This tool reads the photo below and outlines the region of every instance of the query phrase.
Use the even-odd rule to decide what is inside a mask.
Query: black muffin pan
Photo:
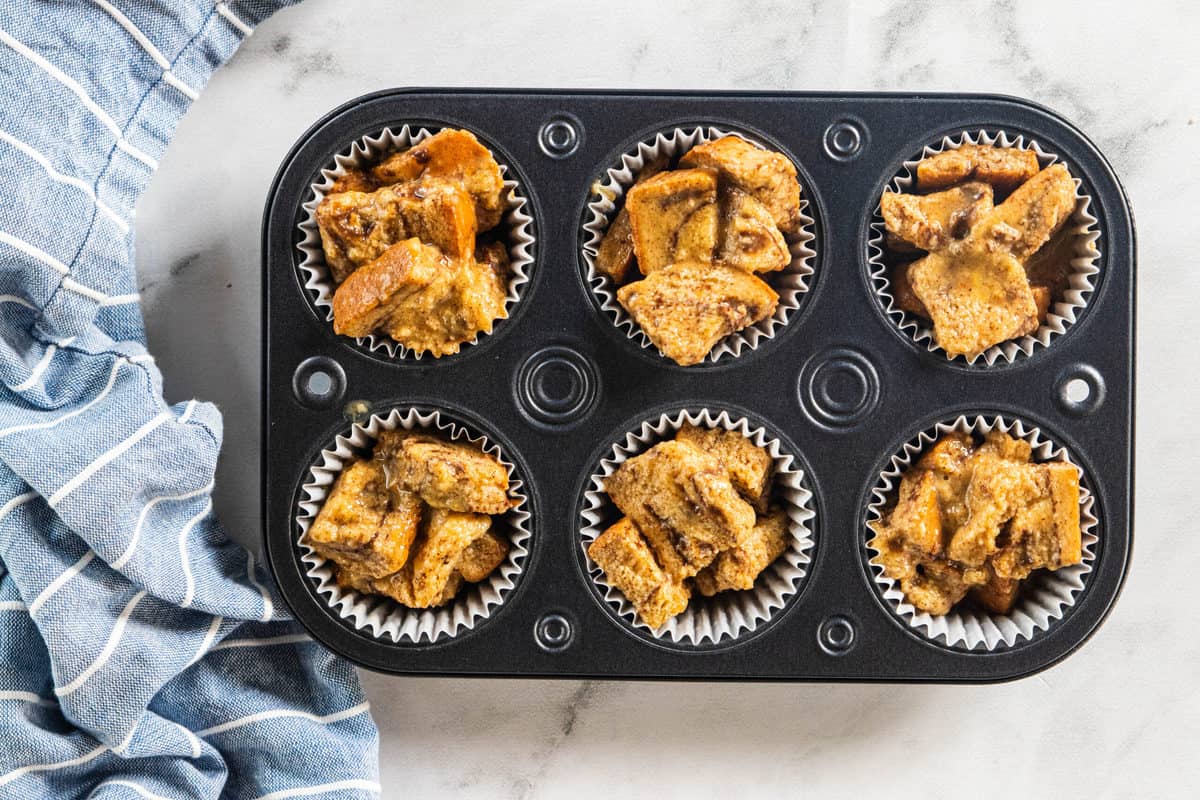
[[[281,592],[297,618],[327,647],[371,669],[401,674],[649,679],[990,682],[1030,675],[1066,657],[1090,638],[1112,608],[1127,572],[1132,542],[1134,387],[1135,235],[1127,197],[1107,161],[1086,136],[1053,112],[1021,99],[976,95],[419,90],[384,91],[348,102],[312,126],[288,153],[268,194],[263,225],[263,392],[262,491],[266,550]],[[764,421],[802,461],[816,514],[808,575],[785,607],[748,636],[693,648],[660,642],[617,619],[586,572],[579,536],[584,486],[613,443],[661,412],[708,407]],[[760,136],[793,156],[814,223],[815,275],[788,325],[754,351],[684,369],[630,340],[601,309],[584,276],[582,225],[594,182],[630,148],[657,130],[708,124]],[[321,169],[359,137],[404,124],[469,128],[507,164],[529,198],[536,239],[531,277],[511,317],[458,355],[439,360],[387,359],[336,335],[299,277],[298,225]],[[876,589],[867,563],[865,518],[870,491],[891,455],[922,430],[965,412],[1026,420],[1071,451],[1095,497],[1100,541],[1085,587],[1063,617],[1030,639],[982,653],[931,642],[893,613]],[[533,536],[525,566],[506,602],[472,629],[432,643],[395,643],[358,630],[329,607],[304,572],[295,518],[303,484],[318,453],[365,414],[412,406],[436,409],[499,442],[526,481]],[[931,352],[897,327],[873,293],[867,262],[870,226],[882,189],[906,161],[945,135],[980,129],[1026,135],[1065,160],[1092,199],[1100,256],[1094,291],[1075,325],[1031,354],[985,368]],[[1077,379],[1090,390],[1084,400],[1066,389]]]

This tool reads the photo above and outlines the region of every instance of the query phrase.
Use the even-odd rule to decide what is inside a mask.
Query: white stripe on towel
[[[76,575],[80,573],[96,556],[95,552],[90,549],[80,559],[68,568],[44,589],[29,606],[29,613],[33,615],[60,589]]]
[[[52,165],[48,158],[32,147],[4,131],[0,131],[0,139],[6,142],[39,164],[53,180],[76,187],[84,192],[102,213],[116,224],[123,234],[127,234],[130,229],[129,224],[118,214],[99,199],[91,186],[79,178],[59,173]]]
[[[103,110],[87,93],[79,83],[65,74],[60,69],[0,28],[0,41],[35,64],[77,96],[84,105],[116,138],[116,146],[152,169],[157,169],[158,164],[154,159],[128,142],[124,137],[120,128],[108,113]]]
[[[369,703],[365,702],[346,710],[323,716],[319,716],[303,711],[284,709],[275,709],[257,713],[204,729],[198,732],[199,736],[204,737],[221,733],[261,721],[282,718],[297,718],[306,719],[321,724],[328,724],[356,716],[369,710]]]
[[[143,425],[127,438],[93,461],[73,478],[68,481],[48,499],[48,504],[54,508],[60,501],[109,463],[134,446],[164,422],[172,416],[164,411]]]
[[[192,100],[196,100],[199,94],[170,71],[171,64],[146,35],[130,20],[120,11],[105,0],[92,0],[117,21],[124,28],[163,71],[164,81],[178,90]]]
[[[145,590],[139,590],[130,600],[117,618],[104,648],[92,664],[67,685],[60,687],[56,687],[55,692],[59,697],[64,697],[79,689],[91,676],[104,666],[116,650],[130,616],[147,593]]]

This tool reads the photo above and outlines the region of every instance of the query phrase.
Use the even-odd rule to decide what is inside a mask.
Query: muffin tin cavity
[[[810,286],[815,269],[818,243],[803,168],[787,149],[764,137],[722,123],[663,128],[626,147],[617,159],[605,168],[592,184],[585,208],[580,236],[581,246],[580,256],[586,284],[590,287],[603,314],[635,345],[670,366],[672,362],[662,355],[617,298],[617,287],[611,279],[596,270],[596,258],[605,234],[618,213],[621,203],[643,168],[655,159],[666,158],[672,163],[696,146],[729,135],[736,136],[765,149],[781,153],[797,167],[801,186],[800,225],[796,232],[785,237],[791,257],[789,265],[779,272],[759,275],[780,295],[774,315],[740,331],[728,335],[718,342],[699,366],[723,362],[754,350],[777,335],[798,311]]]
[[[995,682],[1035,674],[1077,650],[1102,623],[1119,596],[1132,549],[1135,238],[1128,202],[1110,166],[1081,131],[1039,106],[1009,98],[963,95],[455,91],[389,90],[349,102],[316,123],[289,152],[268,195],[263,232],[264,317],[262,482],[265,544],[273,574],[295,617],[327,648],[369,668],[395,674],[653,680]],[[509,209],[508,245],[526,280],[509,293],[509,317],[455,356],[418,358],[381,344],[335,336],[320,295],[315,232],[305,226],[320,186],[370,147],[393,150],[446,127],[471,130],[505,168],[521,207]],[[766,326],[726,338],[704,362],[681,368],[643,339],[593,268],[595,249],[633,174],[655,149],[684,148],[730,132],[786,155],[797,167],[806,219],[791,247],[790,269],[767,277],[791,284],[791,299]],[[921,154],[986,137],[1037,152],[1040,164],[1063,161],[1078,182],[1076,271],[1054,312],[1055,327],[968,361],[949,358],[890,304],[877,225],[881,193],[897,189]],[[1013,619],[922,619],[906,610],[870,566],[866,522],[886,504],[889,474],[931,430],[960,419],[1007,425],[1038,440],[1039,456],[1069,459],[1081,468],[1088,500],[1087,559],[1030,588],[1032,604]],[[336,590],[330,569],[299,545],[304,529],[348,454],[365,452],[383,424],[435,425],[487,443],[510,466],[523,503],[506,517],[513,560],[445,610],[418,611]],[[691,598],[686,612],[655,631],[637,622],[624,596],[606,584],[587,554],[587,543],[618,520],[602,480],[618,461],[663,439],[686,417],[760,437],[783,474],[791,537],[788,550],[748,590]],[[1058,208],[1069,209],[1069,192],[1060,184]]]
[[[530,549],[533,523],[526,486],[512,455],[504,451],[495,440],[435,408],[396,408],[384,414],[375,414],[363,423],[355,423],[320,452],[316,461],[311,465],[296,508],[295,525],[299,553],[315,592],[338,618],[362,632],[382,641],[410,644],[430,643],[457,636],[485,623],[515,589]],[[357,459],[372,457],[370,451],[382,431],[399,429],[436,434],[450,441],[466,441],[498,459],[508,471],[510,494],[516,505],[492,523],[496,531],[510,542],[506,559],[482,583],[468,584],[445,606],[427,609],[410,609],[385,596],[363,593],[340,586],[335,579],[335,567],[302,541],[339,474]]]
[[[797,455],[771,426],[719,408],[705,407],[658,414],[635,424],[606,451],[585,483],[585,491],[581,500],[579,553],[596,592],[606,608],[619,623],[660,642],[686,648],[722,646],[750,636],[782,612],[802,588],[815,543],[816,523],[812,492],[806,481],[806,471]],[[708,599],[694,592],[686,610],[655,630],[636,617],[632,604],[607,581],[603,572],[587,553],[587,547],[609,526],[621,516],[604,490],[605,481],[626,460],[641,454],[658,443],[672,439],[685,423],[706,428],[719,428],[740,433],[771,456],[774,470],[772,500],[786,511],[790,540],[786,550],[759,575],[752,590],[722,592]]]
[[[298,276],[317,315],[332,327],[333,317],[333,294],[337,287],[326,263],[316,217],[317,207],[333,187],[335,182],[350,170],[370,168],[391,154],[408,150],[450,126],[403,124],[361,137],[335,155],[320,170],[302,204],[298,226],[297,261]],[[514,169],[485,137],[472,131],[498,162],[506,189],[505,207],[501,221],[492,234],[505,244],[508,252],[510,273],[504,307],[506,317],[496,320],[492,335],[503,329],[507,318],[513,316],[515,308],[532,276],[535,254],[535,229],[528,196]],[[425,352],[415,353],[382,333],[374,333],[363,337],[339,339],[381,357],[402,361],[439,360]],[[450,360],[479,342],[477,337],[462,346],[460,353],[441,357]]]
[[[918,154],[905,160],[884,191],[910,192],[916,189],[916,167],[921,159],[968,145],[988,145],[1034,151],[1041,169],[1056,163],[1064,163],[1072,172],[1076,188],[1076,207],[1064,228],[1073,241],[1073,253],[1065,289],[1052,299],[1049,311],[1037,330],[1030,334],[991,346],[977,356],[951,356],[936,343],[931,322],[901,309],[894,294],[890,273],[897,260],[887,247],[886,232],[877,197],[869,228],[867,247],[870,282],[880,307],[901,332],[920,348],[957,364],[981,368],[1007,364],[1034,354],[1036,350],[1047,347],[1076,323],[1084,312],[1099,279],[1101,257],[1100,236],[1094,201],[1069,158],[1055,150],[1047,149],[1036,137],[1000,129],[980,129],[948,134],[924,146]]]
[[[918,610],[909,603],[895,582],[884,575],[881,567],[871,562],[879,553],[869,544],[875,533],[865,524],[864,564],[880,596],[891,612],[914,632],[939,645],[966,650],[991,652],[1032,640],[1050,630],[1082,597],[1099,549],[1101,532],[1095,500],[1088,477],[1070,452],[1039,427],[1026,421],[1001,416],[965,414],[934,424],[907,441],[891,458],[872,486],[865,520],[878,523],[895,500],[901,475],[910,468],[923,451],[950,432],[980,435],[996,430],[1031,444],[1034,462],[1063,461],[1074,465],[1080,474],[1080,527],[1083,557],[1081,563],[1053,571],[1039,570],[1023,583],[1016,603],[1008,614],[995,614],[967,603],[957,605],[947,615],[937,616]]]

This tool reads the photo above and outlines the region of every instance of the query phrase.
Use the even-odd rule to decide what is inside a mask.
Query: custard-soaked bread
[[[353,272],[336,290],[333,297],[334,329],[337,334],[359,337],[367,336],[381,327],[412,297],[431,284],[444,271],[452,268],[452,262],[435,247],[423,245],[418,239],[412,238],[391,246],[378,258]]]
[[[1024,263],[1049,240],[1071,215],[1076,205],[1075,183],[1066,167],[1059,163],[1046,168],[1032,177],[1018,188],[1001,204],[983,218],[971,234],[989,248],[1006,251]]]
[[[352,568],[339,566],[335,575],[335,580],[340,587],[368,594],[378,594],[388,596],[407,607],[415,607],[412,583],[412,559],[396,572],[377,578],[369,576]],[[447,602],[452,594],[445,598]]]
[[[507,257],[494,245],[479,251],[487,261],[480,263],[471,258],[451,260],[437,249],[410,238],[390,248],[376,260],[356,270],[336,290],[333,300],[335,333],[352,336],[364,336],[379,330],[415,352],[428,352],[438,356],[457,353],[462,345],[493,329],[495,321],[506,316],[507,278]]]
[[[372,192],[379,188],[379,184],[374,179],[369,172],[361,169],[350,168],[334,180],[327,193],[329,195],[345,192]]]
[[[338,568],[337,579],[339,585],[362,592],[385,595],[410,608],[426,608],[444,605],[456,595],[465,581],[481,582],[504,561],[509,544],[492,531],[492,518],[486,515],[433,509],[422,533],[413,545],[411,558],[401,569],[381,577],[372,577],[355,568]]]
[[[503,562],[508,552],[508,542],[493,531],[489,532],[474,539],[463,551],[458,560],[457,569],[465,580],[475,583],[485,579]],[[451,514],[459,512],[445,512]]]
[[[500,284],[506,287],[511,274],[511,268],[507,246],[499,241],[485,244],[481,243],[476,246],[474,255],[476,262],[490,270]]]
[[[751,195],[768,209],[777,227],[785,233],[794,233],[800,226],[800,190],[795,165],[783,154],[760,148],[737,136],[726,136],[719,139],[698,145],[684,155],[679,162],[679,167],[700,167],[716,170],[723,182]]]
[[[594,262],[595,268],[598,273],[607,277],[617,284],[623,283],[629,275],[634,262],[634,251],[630,219],[628,209],[623,206],[620,210],[607,230],[600,244]]]
[[[365,593],[384,595],[409,608],[418,609],[443,606],[455,597],[463,583],[463,577],[456,571],[450,571],[441,583],[435,585],[434,581],[427,578],[421,595],[417,593],[414,564],[415,552],[413,559],[400,570],[387,576],[371,579],[353,571],[339,570],[337,580],[340,586]]]
[[[468,258],[475,248],[476,220],[472,196],[454,183],[434,178],[382,188],[369,193],[350,191],[327,195],[316,208],[316,216],[326,260],[336,282],[344,281],[354,269],[376,259],[394,244],[414,237],[426,244],[436,246],[452,258]]]
[[[588,554],[604,572],[608,582],[621,591],[634,607],[639,618],[649,626],[657,628],[686,608],[690,593],[684,584],[669,577],[659,565],[643,537],[630,519],[623,518],[596,538],[588,549]]]
[[[760,510],[764,510],[770,488],[773,466],[771,456],[739,432],[718,428],[698,427],[686,422],[676,434],[676,440],[690,444],[713,457],[726,469],[731,483],[743,498]]]
[[[915,295],[927,311],[933,323],[936,341],[950,355],[976,356],[995,344],[1034,332],[1039,326],[1038,309],[1022,264],[1010,253],[963,245],[950,250],[933,253],[908,266],[907,276]]]
[[[752,589],[759,574],[786,551],[788,539],[787,516],[783,509],[775,509],[760,518],[742,544],[721,552],[712,564],[697,573],[694,580],[697,589],[703,596],[711,596],[721,591]]]
[[[319,554],[368,577],[378,577],[399,570],[406,562],[422,516],[423,505],[417,496],[409,492],[388,490],[382,466],[368,460],[354,462],[342,471],[315,520],[307,532],[305,540]]]
[[[924,319],[929,319],[929,312],[913,290],[909,278],[909,270],[913,262],[901,262],[893,268],[890,275],[891,291],[895,304],[899,309],[918,316]]]
[[[1021,507],[1034,499],[1038,489],[1034,470],[1031,465],[985,456],[981,450],[975,457],[971,480],[966,493],[967,519],[954,533],[947,548],[947,558],[965,565],[982,566],[995,551],[1002,528]]]
[[[1045,245],[1044,245],[1025,262],[1025,267],[1032,286],[1036,289],[1040,285],[1047,290],[1050,297],[1061,296],[1070,286],[1070,276],[1073,270],[1073,260],[1078,256],[1075,250],[1077,237],[1071,225],[1064,223]]]
[[[505,200],[505,189],[501,170],[491,153],[469,131],[446,129],[404,151],[391,155],[372,170],[373,177],[383,185],[416,180],[423,177],[444,178],[463,187],[473,197],[479,230],[487,230],[498,224],[502,216]]]
[[[975,586],[971,589],[971,597],[991,612],[999,614],[1007,614],[1014,604],[1020,588],[1020,580],[1002,577],[996,574],[994,570],[989,567],[987,571],[987,582],[981,585]]]
[[[396,307],[380,327],[393,339],[417,353],[427,352],[439,357],[459,352],[463,344],[473,341],[482,333],[491,333],[496,320],[506,317],[507,278],[498,271],[503,265],[497,261],[478,263],[469,258],[448,263],[428,285],[413,293]],[[484,252],[487,258],[496,254]]]
[[[938,482],[933,472],[921,472],[917,474],[902,475],[896,506],[893,510],[887,530],[891,531],[904,550],[920,559],[940,555],[944,546],[942,531],[942,518],[938,498]]]
[[[690,577],[713,561],[718,552],[743,543],[756,522],[754,509],[741,498],[728,479],[728,471],[713,457],[684,442],[668,441],[657,444],[641,455],[628,459],[607,479],[605,488],[614,504],[631,519],[646,538],[660,565],[675,581]]]
[[[1078,471],[1067,462],[1029,463],[1033,453],[1028,442],[994,430],[978,446],[968,434],[955,433],[942,437],[902,477],[896,504],[885,521],[871,523],[876,534],[870,545],[880,552],[874,559],[888,577],[898,581],[909,602],[928,613],[944,614],[970,591],[975,600],[994,613],[1008,613],[1019,591],[1019,582],[1037,569],[1056,569],[1078,563],[1082,559]]]
[[[618,299],[653,343],[664,355],[685,366],[701,362],[720,339],[770,316],[775,312],[778,296],[772,288],[754,275],[733,267],[695,262],[681,262],[653,272],[644,279],[624,286],[617,293]]]
[[[920,195],[885,192],[881,198],[881,211],[888,233],[927,252],[945,248],[952,240],[966,238],[973,226],[993,210],[993,191],[991,185],[980,182],[970,182],[934,194]]]
[[[986,571],[980,568],[962,568],[950,562],[938,560],[930,560],[916,565],[912,574],[898,580],[902,591],[909,602],[918,609],[934,615],[943,615],[949,612],[954,605],[963,599],[972,587],[984,585],[987,579]]]
[[[990,184],[1001,192],[1009,192],[1035,175],[1040,169],[1035,151],[1004,147],[966,144],[958,148],[950,150],[922,159],[917,166],[917,187],[922,191],[941,189],[969,180],[983,181]]]
[[[1075,467],[1065,461],[1028,466],[1034,471],[1038,491],[1036,498],[1017,510],[1009,523],[1007,541],[996,552],[991,562],[997,574],[1006,578],[1023,579],[1036,569],[1045,568],[1052,570],[1079,563],[1082,559],[1078,473]]]
[[[791,257],[786,240],[777,225],[769,209],[748,193],[735,189],[727,189],[720,192],[720,227],[718,257],[722,263],[752,272],[768,272],[782,270],[790,263]]]
[[[628,208],[623,205],[603,237],[594,262],[597,272],[608,277],[618,284],[623,283],[626,279],[634,262],[634,248],[632,227]],[[660,157],[647,162],[639,172],[635,185],[641,183],[666,169],[669,163],[666,158]]]
[[[639,269],[643,274],[648,275],[673,263],[684,260],[711,261],[717,244],[718,215],[716,174],[709,169],[685,169],[661,173],[630,188],[625,205],[629,213],[633,245]]]
[[[512,502],[508,496],[509,481],[506,468],[494,457],[468,442],[453,442],[425,434],[395,430],[381,432],[375,451],[375,458],[381,461],[387,471],[389,484],[416,493],[431,507],[482,514],[502,514],[510,509]]]
[[[435,509],[431,512],[424,534],[424,538],[414,553],[412,562],[414,599],[418,607],[434,605],[446,594],[447,587],[463,580],[480,581],[492,572],[503,560],[507,552],[507,543],[491,532],[492,518],[486,515]]]

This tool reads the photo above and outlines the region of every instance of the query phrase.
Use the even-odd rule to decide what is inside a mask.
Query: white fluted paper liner
[[[1067,288],[1061,297],[1055,299],[1046,318],[1037,330],[1031,334],[997,344],[970,358],[963,356],[952,357],[936,343],[932,323],[898,308],[891,290],[890,270],[884,259],[887,252],[886,231],[879,206],[876,206],[868,240],[868,267],[874,289],[889,317],[917,343],[923,345],[931,352],[940,352],[950,360],[961,359],[972,365],[978,362],[991,366],[1001,360],[1010,363],[1019,357],[1031,355],[1036,348],[1049,346],[1053,338],[1064,333],[1076,320],[1094,290],[1094,280],[1099,271],[1099,259],[1097,218],[1091,213],[1092,198],[1082,192],[1082,182],[1075,176],[1076,208],[1066,226],[1075,234],[1074,256]],[[892,179],[885,191],[910,192],[915,186],[917,165],[921,159],[968,144],[1010,147],[1034,151],[1042,169],[1060,161],[1059,155],[1045,151],[1035,139],[1000,131],[979,130],[946,137],[934,145],[926,145],[918,158],[905,161],[899,174]]]
[[[316,209],[336,180],[351,169],[373,166],[392,153],[406,150],[444,129],[413,128],[404,124],[397,130],[386,128],[376,135],[363,137],[335,156],[333,166],[322,169],[318,180],[311,185],[312,197],[302,205],[303,213],[300,225],[301,238],[297,245],[301,259],[298,266],[305,286],[315,307],[331,324],[333,320],[332,298],[337,287],[326,264],[316,217]],[[506,316],[511,316],[525,285],[529,282],[535,241],[528,199],[517,181],[511,178],[509,167],[497,158],[504,180],[506,208],[497,229],[503,232],[501,240],[507,244],[510,263],[510,275],[505,305]],[[371,352],[382,352],[393,358],[421,359],[427,352],[414,353],[387,335],[372,335],[356,338],[357,344]],[[477,337],[462,346],[467,347],[479,341]]]
[[[881,567],[873,562],[869,566],[875,584],[892,611],[912,628],[930,639],[955,648],[990,651],[1032,638],[1064,615],[1084,588],[1086,576],[1092,571],[1096,546],[1099,540],[1094,498],[1088,488],[1083,471],[1065,448],[1053,441],[1035,426],[997,416],[963,416],[949,422],[939,423],[908,442],[893,457],[872,491],[867,517],[870,522],[882,522],[890,500],[894,499],[901,476],[926,449],[946,434],[957,432],[981,435],[996,430],[1031,443],[1034,462],[1064,461],[1075,466],[1081,475],[1080,498],[1082,545],[1082,562],[1053,572],[1040,569],[1023,582],[1014,608],[1006,615],[992,613],[982,608],[953,608],[947,615],[937,616],[917,609],[907,601],[897,582],[885,576]],[[871,561],[881,553],[868,544],[876,533],[867,527],[867,552]]]
[[[665,414],[646,422],[615,445],[588,482],[582,512],[581,547],[588,572],[599,587],[607,604],[622,621],[659,639],[685,645],[719,644],[753,631],[779,611],[798,590],[807,572],[815,539],[809,523],[814,517],[812,493],[806,486],[805,474],[798,463],[768,431],[728,412],[704,408]],[[587,549],[600,534],[620,517],[604,489],[605,480],[626,460],[675,435],[685,422],[701,427],[735,430],[769,453],[775,463],[772,501],[785,507],[792,539],[787,550],[760,574],[752,590],[722,592],[709,599],[695,592],[686,610],[654,630],[638,618],[632,605],[618,589],[608,583],[602,569],[587,555]]]
[[[609,226],[619,210],[619,201],[634,184],[638,174],[647,163],[661,156],[675,160],[697,145],[729,135],[736,135],[764,149],[772,148],[739,131],[708,127],[680,128],[660,132],[650,139],[639,142],[634,149],[622,155],[618,163],[607,170],[602,178],[595,183],[584,215],[582,252],[587,282],[599,300],[601,308],[628,337],[644,348],[654,349],[654,345],[617,299],[617,285],[609,278],[596,271],[595,262],[599,247]],[[801,184],[800,227],[797,233],[787,235],[786,239],[792,258],[788,266],[779,272],[761,275],[779,294],[778,307],[772,316],[742,330],[728,335],[714,345],[704,362],[713,363],[724,357],[736,357],[745,350],[752,350],[775,335],[797,309],[803,294],[808,291],[808,280],[814,272],[814,220],[805,212],[809,204]]]
[[[489,617],[511,594],[529,551],[531,532],[527,498],[513,464],[493,441],[443,417],[436,410],[394,409],[385,416],[374,415],[364,424],[355,424],[347,435],[338,435],[332,447],[322,450],[303,488],[303,496],[298,505],[296,520],[300,534],[298,542],[307,574],[329,606],[358,629],[376,638],[411,643],[434,642],[474,628]],[[362,593],[337,585],[334,564],[316,553],[304,539],[341,470],[358,459],[371,457],[371,450],[382,431],[400,428],[440,434],[453,441],[466,440],[499,459],[509,472],[510,495],[518,504],[504,515],[495,517],[495,531],[509,540],[509,552],[499,567],[481,583],[467,583],[446,607],[412,610],[384,596]]]

